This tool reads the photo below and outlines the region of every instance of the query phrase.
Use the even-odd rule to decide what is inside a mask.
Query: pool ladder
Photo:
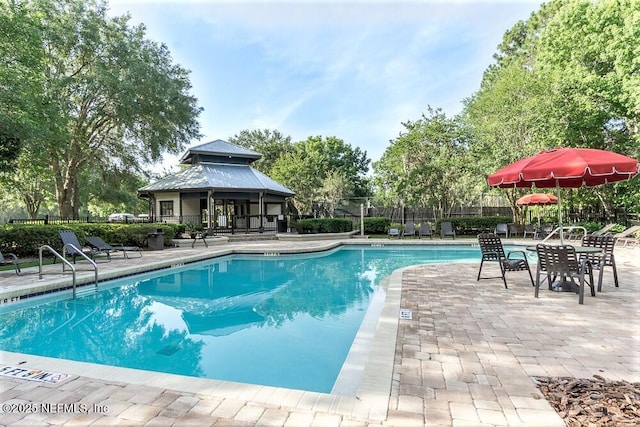
[[[76,299],[76,271],[75,266],[68,261],[64,256],[59,253],[49,245],[42,245],[39,249],[39,278],[42,279],[43,275],[43,254],[44,250],[51,252],[54,256],[62,262],[62,274],[65,274],[65,267],[69,267],[72,272],[73,277],[72,282],[72,298]],[[62,253],[65,253],[68,246],[77,252],[77,256],[81,256],[87,260],[93,267],[95,280],[95,287],[97,290],[98,284],[98,269],[96,263],[78,248],[71,244],[64,244]]]

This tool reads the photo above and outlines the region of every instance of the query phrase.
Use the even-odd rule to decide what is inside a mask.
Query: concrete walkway
[[[507,273],[509,289],[504,289],[501,279],[476,281],[478,264],[432,264],[397,270],[388,281],[386,306],[374,332],[363,381],[356,396],[342,396],[185,377],[94,365],[0,351],[0,364],[50,369],[74,375],[69,380],[53,385],[0,376],[0,425],[99,425],[226,426],[230,425],[301,426],[432,426],[485,425],[563,426],[562,421],[534,385],[533,376],[570,376],[588,378],[596,374],[611,380],[640,381],[640,312],[636,305],[640,294],[640,249],[615,249],[621,286],[615,289],[610,269],[606,270],[603,291],[594,298],[585,294],[585,305],[578,305],[577,295],[543,290],[536,300],[526,272]],[[116,260],[100,266],[101,275],[113,275],[124,270],[129,272],[237,251],[280,253],[292,250],[316,250],[336,245],[340,242],[286,242],[270,241],[145,252],[142,259]],[[69,281],[68,276],[46,275],[40,280],[35,272],[19,278],[11,272],[0,272],[0,299],[7,300],[27,289],[43,289]],[[410,310],[412,319],[398,319],[398,309]],[[485,268],[488,276],[499,272],[496,264]],[[85,281],[92,272],[78,273]],[[47,267],[52,273],[61,265]],[[371,240],[361,244],[385,243]]]

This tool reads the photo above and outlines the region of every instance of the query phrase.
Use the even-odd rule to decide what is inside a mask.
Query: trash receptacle
[[[159,228],[150,228],[147,235],[148,243],[148,250],[164,250],[164,233],[163,229]]]
[[[277,232],[280,233],[286,233],[287,231],[287,221],[285,220],[277,220]]]

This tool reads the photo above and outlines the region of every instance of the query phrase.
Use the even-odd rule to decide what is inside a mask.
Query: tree
[[[239,134],[229,138],[229,142],[233,143],[252,150],[262,154],[262,158],[252,164],[255,168],[266,175],[270,175],[272,167],[278,159],[290,152],[292,148],[291,137],[282,135],[278,130],[266,130],[242,130]]]
[[[293,203],[297,211],[302,214],[318,213],[314,208],[322,198],[322,191],[324,180],[331,176],[339,176],[350,183],[354,191],[341,196],[345,198],[369,196],[368,182],[365,176],[370,161],[364,152],[347,144],[342,140],[333,136],[324,139],[320,136],[315,136],[293,144],[292,150],[276,160],[271,171],[271,177],[285,185],[296,193]],[[329,179],[326,190],[333,185],[328,183],[336,181]]]
[[[33,0],[33,6],[41,27],[45,59],[44,76],[44,94],[50,126],[47,139],[35,138],[28,143],[39,148],[40,158],[34,160],[49,165],[55,180],[55,189],[61,217],[66,218],[78,218],[81,203],[80,180],[83,172],[108,163],[118,164],[123,170],[140,171],[146,163],[159,160],[163,152],[178,153],[187,141],[199,137],[197,117],[201,110],[195,98],[188,93],[191,87],[186,70],[172,62],[166,46],[145,39],[145,26],[128,27],[128,17],[107,18],[105,2],[74,0],[63,0],[52,3],[45,0]]]
[[[549,112],[555,106],[548,94],[550,89],[546,81],[540,78],[534,73],[516,62],[512,62],[492,75],[491,79],[484,81],[480,90],[465,102],[464,118],[474,135],[473,142],[470,146],[471,163],[480,179],[511,163],[524,157],[534,155],[542,149],[562,145],[562,141],[558,138],[559,131]],[[523,210],[515,204],[525,190],[501,189],[500,193],[506,195],[517,223],[523,223]]]
[[[403,123],[405,130],[394,140],[378,162],[374,163],[375,181],[378,196],[383,202],[395,201],[403,206],[424,207],[432,207],[438,211],[440,217],[448,217],[453,207],[467,204],[469,195],[476,195],[470,174],[470,166],[467,162],[467,148],[469,136],[461,122],[456,118],[448,118],[441,110],[428,107],[428,115],[423,114],[420,119]]]
[[[42,81],[39,71],[42,65],[43,55],[39,28],[36,20],[31,17],[29,4],[21,2],[10,2],[6,0],[0,0],[0,172],[11,170],[19,156],[25,139],[35,135],[43,130],[42,101],[41,95]]]
[[[296,193],[295,197],[291,200],[292,207],[300,214],[312,214],[314,203],[318,198],[320,183],[318,179],[318,175],[314,173],[317,165],[314,160],[308,157],[300,150],[295,149],[291,152],[286,154],[275,161],[272,170],[271,177],[284,185]]]
[[[32,219],[36,219],[42,206],[47,200],[53,201],[53,193],[49,190],[53,188],[51,178],[46,172],[46,167],[40,164],[31,161],[33,157],[27,146],[22,152],[16,163],[17,167],[13,173],[3,175],[2,182],[7,184],[8,188],[12,188],[15,192],[15,196],[21,201],[25,208],[27,215]]]
[[[552,111],[563,125],[562,136],[567,145],[595,148],[614,151],[636,158],[640,157],[640,55],[640,2],[633,0],[607,0],[596,2],[584,0],[574,0],[569,2],[557,2],[560,6],[549,20],[544,31],[539,36],[536,53],[538,71],[543,77],[553,82],[556,106]],[[573,192],[572,204],[588,206],[594,194],[608,214],[621,205],[632,211],[640,212],[640,181],[636,179],[628,182],[591,188]]]
[[[640,35],[640,3],[626,0],[608,0],[596,2],[585,0],[550,1],[544,5],[525,22],[520,22],[507,32],[495,56],[496,62],[485,73],[480,90],[465,101],[464,119],[475,135],[471,150],[481,173],[486,175],[513,161],[553,146],[577,146],[610,150],[636,157],[640,154],[640,140],[637,133],[639,81],[637,59],[640,55],[637,39]],[[570,192],[572,203],[588,205],[596,193],[607,210],[623,202],[620,188],[637,195],[640,184],[635,180],[628,183],[579,190]],[[514,204],[522,190],[499,190],[509,197],[516,219],[520,220],[520,210]],[[639,196],[624,199],[639,200]],[[637,203],[632,209],[640,208]]]
[[[323,209],[327,215],[333,217],[333,214],[338,207],[341,201],[349,197],[353,192],[353,186],[352,182],[338,171],[330,171],[322,182],[322,186],[319,192],[319,199]]]

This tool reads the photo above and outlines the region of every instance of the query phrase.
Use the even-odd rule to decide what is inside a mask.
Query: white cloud
[[[298,141],[313,135],[336,136],[367,151],[375,161],[402,129],[401,122],[419,118],[429,105],[442,109],[450,116],[462,109],[461,101],[478,89],[482,76],[506,30],[538,8],[541,2],[485,1],[310,1],[199,1],[177,2],[156,0],[140,1],[111,1],[114,14],[130,9],[134,22],[146,23],[149,37],[167,44],[175,60],[192,72],[193,92],[205,109],[201,117],[202,129],[207,139],[227,138],[245,129],[262,128],[276,129]]]

